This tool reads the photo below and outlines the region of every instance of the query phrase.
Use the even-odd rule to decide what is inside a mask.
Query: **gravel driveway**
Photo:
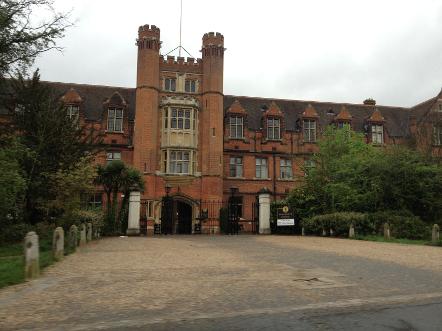
[[[289,314],[293,319],[295,313],[356,309],[365,309],[442,301],[442,249],[437,247],[413,246],[327,238],[280,236],[168,236],[149,238],[110,238],[91,243],[85,248],[46,270],[40,279],[0,290],[0,330],[93,330],[110,329],[157,330],[180,329],[190,325],[200,325],[192,329],[223,329],[221,321],[237,321],[228,328],[242,330],[251,328],[253,318],[265,316],[269,318]],[[273,328],[284,330],[275,324]],[[217,320],[217,325],[209,324]]]

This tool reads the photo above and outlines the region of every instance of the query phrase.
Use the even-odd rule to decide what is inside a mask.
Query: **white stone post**
[[[89,241],[87,242],[92,241],[92,223],[88,222],[87,225],[87,231],[86,240]]]
[[[130,192],[129,202],[128,225],[127,234],[128,236],[132,236],[139,235],[140,233],[140,226],[139,222],[140,216],[140,204],[141,196],[140,192],[136,191],[131,191],[133,192]]]
[[[87,241],[86,240],[86,226],[83,222],[80,226],[80,239],[79,246],[81,247],[85,246]]]
[[[268,189],[264,188],[259,193],[259,234],[269,234],[271,233],[270,224],[270,194]]]
[[[384,239],[389,240],[391,238],[390,227],[388,223],[384,223]]]
[[[78,244],[78,229],[76,225],[71,225],[69,232],[69,247],[74,251],[76,251]]]
[[[54,230],[53,237],[53,256],[56,261],[59,261],[63,259],[64,255],[64,231],[62,227],[58,227]]]
[[[439,230],[439,226],[438,224],[434,224],[432,230],[432,242],[433,244],[437,244],[439,242],[440,238]]]
[[[40,269],[39,266],[39,239],[38,235],[34,232],[30,232],[25,236],[24,243],[24,247],[25,269],[25,278],[26,280],[35,278],[39,276]]]
[[[355,225],[351,224],[349,230],[349,238],[354,238],[355,236],[355,231],[354,226]]]

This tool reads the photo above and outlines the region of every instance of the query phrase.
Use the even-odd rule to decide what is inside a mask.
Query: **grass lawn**
[[[0,246],[0,288],[7,286],[24,282],[24,265],[23,246],[22,242],[17,244],[13,244],[2,246]],[[40,270],[54,263],[51,240],[41,240],[40,243],[40,256],[39,254]]]
[[[398,243],[402,244],[421,245],[432,245],[431,241],[429,240],[416,240],[404,239],[392,238],[388,240],[386,240],[383,236],[371,235],[367,235],[365,236],[356,236],[355,239],[358,240],[374,241],[379,242]],[[438,246],[442,246],[442,242],[439,242]]]

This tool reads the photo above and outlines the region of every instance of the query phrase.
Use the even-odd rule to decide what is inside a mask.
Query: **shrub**
[[[339,212],[330,214],[318,215],[301,221],[301,225],[305,228],[306,233],[321,234],[323,229],[327,231],[332,228],[336,235],[341,236],[347,236],[351,224],[354,224],[355,230],[360,233],[364,233],[371,230],[371,228],[366,215],[362,213],[350,212]]]

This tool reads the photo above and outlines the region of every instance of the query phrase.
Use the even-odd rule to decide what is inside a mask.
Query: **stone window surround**
[[[309,119],[307,118],[302,120],[303,137],[303,141],[309,143],[315,143],[317,139],[317,121],[314,119]]]
[[[124,109],[121,107],[108,107],[107,116],[107,128],[106,132],[122,133],[124,132],[123,125],[124,113]],[[116,130],[118,129],[119,126],[120,130]],[[117,126],[118,123],[118,127]]]
[[[383,124],[377,123],[372,123],[370,126],[371,141],[373,144],[377,144],[380,145],[384,144],[384,128]]]

